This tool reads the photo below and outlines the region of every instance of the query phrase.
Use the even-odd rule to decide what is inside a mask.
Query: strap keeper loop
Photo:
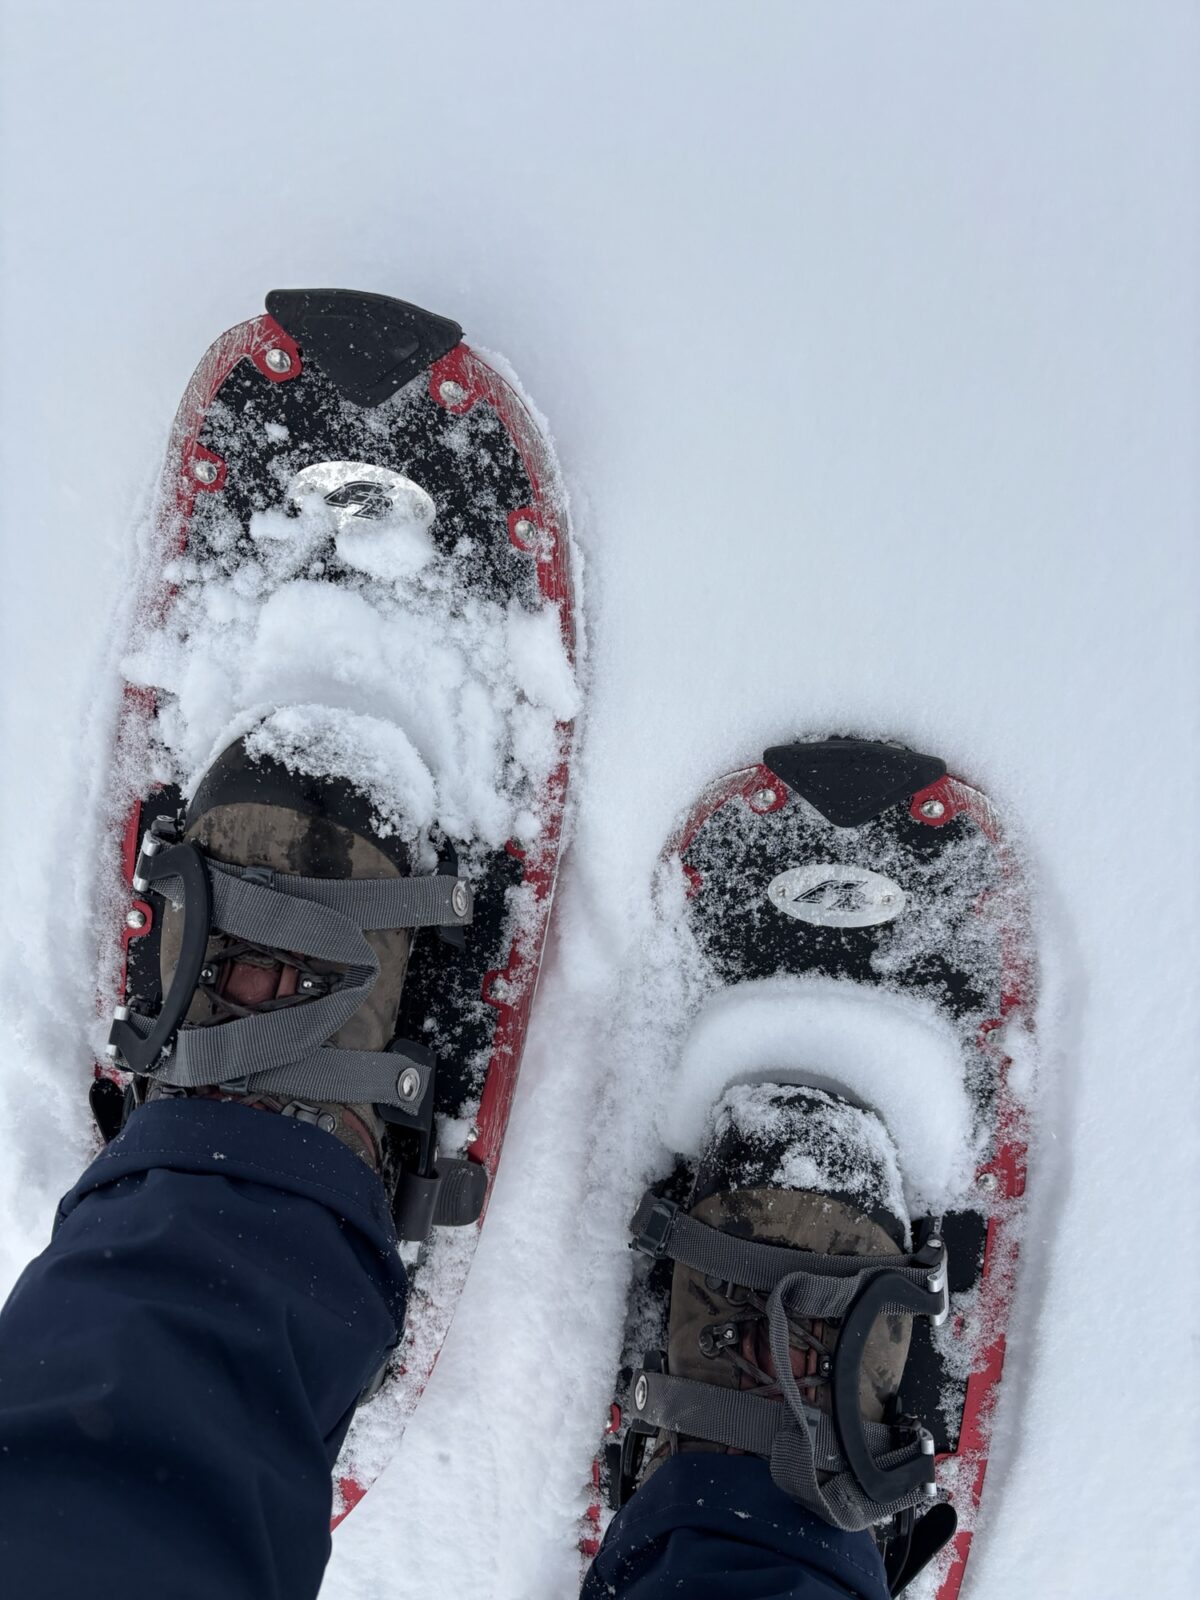
[[[655,1259],[660,1259],[667,1254],[679,1207],[675,1202],[657,1197],[652,1192],[644,1196],[631,1224],[633,1235],[632,1248]]]

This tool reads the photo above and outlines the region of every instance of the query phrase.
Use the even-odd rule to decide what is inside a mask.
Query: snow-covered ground
[[[114,687],[114,626],[133,528],[186,378],[212,336],[259,309],[266,288],[330,283],[395,293],[459,318],[473,343],[505,353],[552,424],[582,547],[588,702],[550,953],[494,1204],[443,1359],[397,1460],[336,1535],[324,1600],[400,1600],[433,1594],[550,1600],[574,1591],[573,1532],[619,1332],[626,1218],[653,1152],[666,1072],[634,1025],[653,862],[675,816],[706,779],[799,732],[866,730],[936,751],[990,793],[1024,832],[1035,871],[1044,977],[1042,1066],[1025,1257],[986,1511],[968,1579],[973,1598],[1191,1596],[1197,1586],[1198,1292],[1197,894],[1200,331],[1200,17],[1184,0],[947,4],[447,4],[10,0],[0,6],[2,639],[4,784],[0,794],[1,1292],[46,1238],[54,1201],[85,1157],[95,799]]]

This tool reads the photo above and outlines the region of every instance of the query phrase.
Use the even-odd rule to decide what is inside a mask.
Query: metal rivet
[[[453,406],[461,404],[467,397],[467,390],[456,381],[447,379],[439,385],[438,393],[441,400],[446,406]]]
[[[922,802],[919,809],[922,816],[929,819],[939,819],[945,814],[946,808],[942,801],[935,799],[930,799]]]
[[[281,373],[291,370],[292,358],[285,349],[274,347],[267,350],[264,357],[265,364],[272,372]]]
[[[114,1021],[126,1021],[130,1014],[130,1009],[127,1005],[119,1004],[114,1008],[113,1015]]]
[[[995,1172],[987,1171],[980,1174],[976,1180],[978,1188],[985,1192],[993,1192],[997,1187],[997,1177]]]
[[[470,1144],[478,1141],[481,1135],[481,1130],[478,1124],[473,1124],[469,1131],[467,1142]]]
[[[317,1119],[317,1125],[321,1130],[331,1133],[335,1131],[337,1124],[337,1119],[333,1114],[326,1112]]]
[[[201,984],[210,985],[214,983],[216,979],[216,968],[211,965],[206,965],[201,969],[198,980]]]
[[[451,906],[455,914],[460,917],[465,917],[470,907],[470,895],[467,885],[461,880],[457,880],[453,887],[451,895]]]
[[[513,527],[513,534],[516,539],[527,546],[535,541],[538,531],[535,525],[527,519],[517,519]]]
[[[420,1071],[414,1067],[408,1067],[399,1076],[397,1082],[397,1091],[402,1101],[410,1102],[416,1099],[420,1092],[422,1080]]]
[[[198,458],[193,463],[192,471],[196,480],[205,485],[210,485],[215,482],[219,474],[219,467],[214,461]]]
[[[926,1247],[935,1250],[941,1250],[943,1242],[941,1237],[937,1235],[930,1235],[925,1242]]]
[[[147,920],[146,913],[139,908],[133,907],[126,913],[125,922],[127,927],[133,930],[139,930],[145,927]]]
[[[640,1374],[637,1380],[634,1391],[634,1404],[639,1411],[645,1408],[648,1398],[648,1382],[645,1374]]]
[[[316,980],[310,976],[306,976],[300,980],[298,987],[303,991],[311,991],[316,988]]]
[[[766,788],[756,791],[753,797],[753,804],[761,810],[775,805],[778,798],[776,791]]]

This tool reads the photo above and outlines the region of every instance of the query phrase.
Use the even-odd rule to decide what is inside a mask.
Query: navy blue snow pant
[[[374,1175],[331,1136],[291,1119],[225,1102],[163,1099],[139,1111],[60,1204],[52,1244],[24,1273],[0,1316],[0,1588],[21,1600],[306,1600],[317,1594],[330,1549],[331,1471],[361,1390],[375,1375],[402,1322],[406,1287],[383,1190]],[[882,1569],[869,1537],[831,1531],[774,1490],[763,1462],[690,1454],[665,1464],[616,1520],[584,1586],[587,1599],[884,1600]]]

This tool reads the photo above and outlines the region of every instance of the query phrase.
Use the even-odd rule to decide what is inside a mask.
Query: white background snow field
[[[859,731],[930,749],[993,796],[1029,849],[1043,965],[1042,1042],[1024,1260],[983,1519],[968,1574],[969,1600],[1187,1600],[1197,1589],[1199,892],[1200,15],[1186,0],[790,3],[394,0],[5,0],[0,6],[0,704],[0,1295],[48,1237],[54,1204],[88,1156],[97,806],[114,704],[132,536],[188,374],[219,331],[260,311],[268,288],[335,285],[392,293],[460,320],[471,343],[506,356],[552,429],[580,546],[585,696],[570,830],[540,994],[489,1222],[442,1358],[400,1453],[336,1535],[322,1600],[563,1600],[576,1592],[575,1528],[619,1338],[626,1268],[624,1227],[655,1149],[670,1065],[629,1027],[656,856],[675,819],[705,781],[796,735]]]

